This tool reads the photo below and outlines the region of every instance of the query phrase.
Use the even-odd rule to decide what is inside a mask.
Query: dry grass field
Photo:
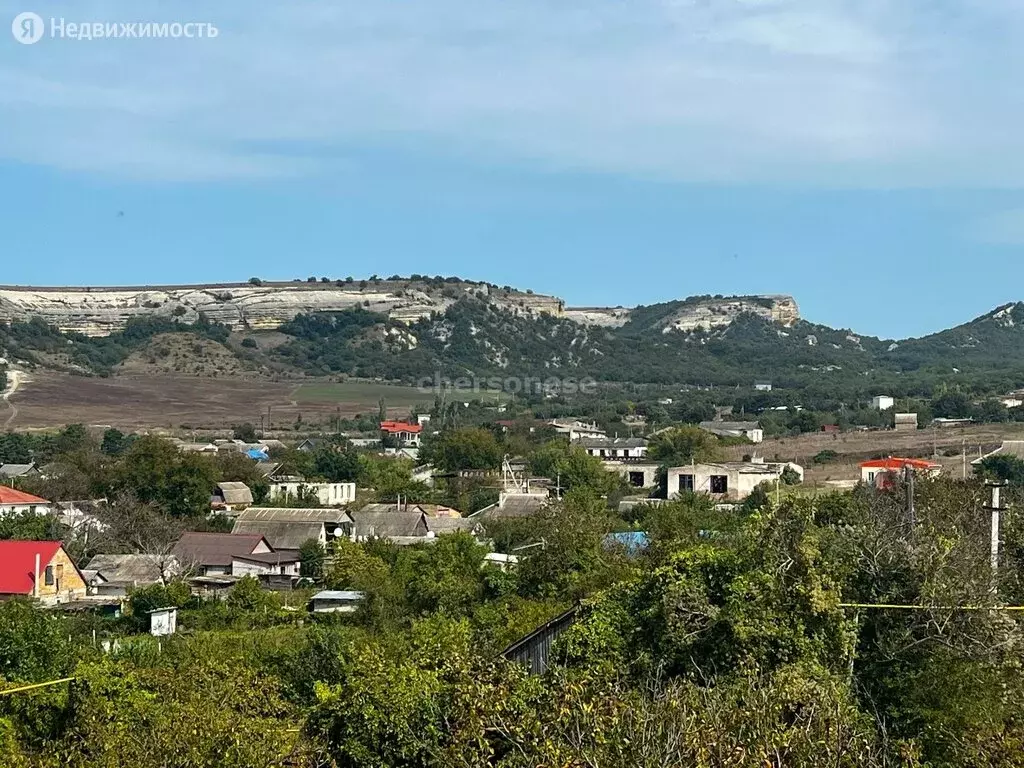
[[[859,479],[859,462],[888,455],[927,458],[942,464],[944,472],[958,476],[963,473],[964,457],[966,453],[967,473],[971,473],[970,461],[1000,445],[1004,439],[1024,439],[1024,424],[978,424],[962,428],[935,429],[930,427],[912,432],[897,432],[890,430],[851,432],[836,434],[813,433],[792,437],[767,439],[757,446],[732,446],[726,449],[729,459],[739,459],[745,454],[755,453],[769,460],[792,460],[805,468],[805,483],[809,486],[827,487],[835,483]],[[823,451],[833,451],[839,456],[836,461],[816,465],[812,458]]]
[[[328,390],[314,384],[254,377],[210,377],[161,374],[122,375],[108,378],[75,376],[41,371],[32,373],[28,381],[11,396],[11,403],[17,410],[8,428],[23,429],[50,428],[72,423],[133,429],[167,429],[216,430],[243,422],[260,423],[260,417],[270,410],[273,429],[288,429],[301,417],[304,423],[325,422],[333,416],[351,417],[359,413],[376,413],[379,398],[383,395],[396,416],[407,412],[415,391],[386,385],[331,383]],[[0,423],[13,413],[0,401]],[[428,402],[433,398],[426,396],[420,398]]]

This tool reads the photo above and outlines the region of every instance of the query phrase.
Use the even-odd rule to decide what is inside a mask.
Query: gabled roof
[[[352,522],[352,518],[348,512],[340,508],[287,508],[254,506],[242,511],[235,519],[240,522],[286,522],[321,523],[325,525],[334,525]]]
[[[454,533],[460,531],[475,533],[481,526],[479,521],[471,518],[451,517],[431,517],[429,516],[425,518],[427,530],[436,534]]]
[[[894,471],[909,467],[916,470],[939,469],[941,465],[930,461],[919,459],[895,457],[866,461],[860,464],[861,469],[879,469],[885,471]]]
[[[88,563],[87,569],[95,572],[106,582],[115,582],[145,584],[161,583],[166,575],[175,575],[180,569],[175,558],[169,556],[140,554],[108,554],[94,556]]]
[[[263,542],[269,548],[269,544],[261,534],[235,534],[204,532],[185,532],[174,546],[172,554],[184,564],[196,564],[206,566],[230,566],[233,558],[238,556],[251,555]]]
[[[23,464],[7,463],[5,464],[0,464],[0,477],[5,479],[10,478],[19,477],[39,471],[34,463]]]
[[[0,542],[0,594],[30,595],[33,588],[35,568],[35,558],[38,553],[40,559],[40,568],[45,569],[63,545],[58,541],[17,541],[5,540]]]
[[[360,537],[421,537],[426,535],[427,531],[426,516],[420,511],[369,511],[365,509],[353,513],[355,536]]]
[[[217,487],[218,492],[214,498],[220,500],[225,504],[251,504],[254,502],[252,493],[248,486],[244,483],[240,482],[220,482]]]
[[[382,421],[380,424],[380,431],[391,433],[400,433],[404,432],[413,433],[418,433],[422,431],[422,426],[418,424],[414,424],[405,422],[391,421]]]
[[[236,520],[232,530],[233,534],[261,535],[265,538],[274,550],[298,550],[309,540],[321,540],[324,536],[325,526],[323,522],[281,521],[250,521]]]
[[[536,494],[514,494],[510,493],[502,495],[499,503],[490,506],[476,512],[471,516],[491,519],[528,517],[538,514],[549,502],[549,498]]]
[[[28,505],[49,504],[50,502],[37,496],[17,490],[7,486],[0,485],[0,504],[17,505]]]

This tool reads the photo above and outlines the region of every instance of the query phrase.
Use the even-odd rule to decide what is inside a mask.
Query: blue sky
[[[1024,87],[1021,77],[1024,7],[1016,0],[558,0],[298,1],[253,11],[250,2],[0,1],[10,19],[25,10],[78,22],[209,21],[221,31],[216,40],[44,40],[27,47],[0,33],[0,284],[119,284],[410,273],[453,274],[557,294],[573,305],[632,305],[707,293],[790,293],[810,320],[886,337],[920,336],[1024,297]]]

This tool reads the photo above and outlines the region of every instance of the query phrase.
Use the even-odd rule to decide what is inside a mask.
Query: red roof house
[[[380,422],[380,431],[392,434],[399,434],[403,433],[418,434],[422,431],[422,426],[418,424],[414,424],[405,422],[393,421],[384,421]]]
[[[380,424],[380,430],[386,436],[390,436],[395,437],[399,446],[407,445],[418,446],[422,425],[404,422],[394,421],[382,421]]]
[[[898,457],[888,457],[888,458],[866,461],[860,464],[863,482],[882,487],[888,486],[896,475],[901,474],[908,468],[917,473],[923,473],[933,477],[941,471],[941,465],[927,460]]]
[[[32,494],[26,493],[10,487],[0,485],[0,516],[25,512],[44,513],[49,511],[51,502]]]
[[[87,587],[82,574],[64,550],[60,541],[19,541],[1,540],[0,545],[0,596],[32,596],[48,602],[57,602],[82,598],[86,595]]]

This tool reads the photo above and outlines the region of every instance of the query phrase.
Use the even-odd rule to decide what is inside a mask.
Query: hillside
[[[131,372],[227,375],[265,371],[294,376],[342,375],[413,383],[439,375],[450,378],[567,377],[685,387],[750,387],[756,379],[771,379],[776,388],[807,390],[843,399],[880,386],[909,394],[928,393],[941,381],[990,390],[1024,384],[1024,304],[1010,304],[962,325],[926,337],[898,341],[877,339],[803,320],[790,296],[698,297],[634,308],[566,310],[560,300],[494,286],[437,280],[422,285],[438,303],[407,312],[413,305],[375,307],[370,298],[342,309],[300,311],[266,331],[259,322],[226,323],[202,313],[142,314],[130,316],[119,329],[98,337],[53,328],[47,315],[0,325],[0,354],[47,368],[103,375]],[[335,295],[320,286],[280,288],[278,294]],[[400,292],[396,281],[380,281],[382,295],[410,297]],[[338,292],[370,297],[358,284]]]

